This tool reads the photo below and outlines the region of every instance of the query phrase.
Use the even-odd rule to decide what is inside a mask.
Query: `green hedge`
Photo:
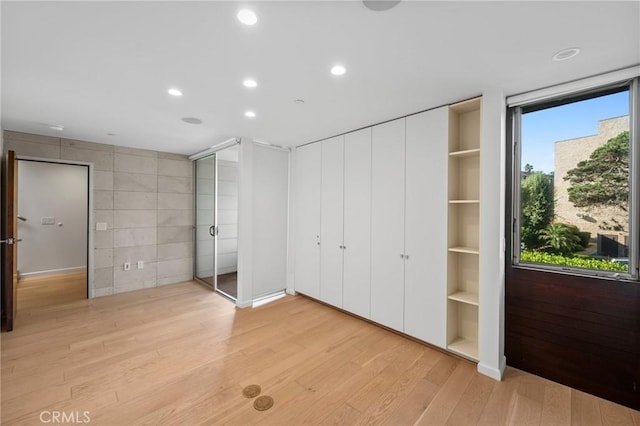
[[[565,256],[543,252],[523,250],[520,256],[520,260],[526,262],[549,264],[592,269],[624,272],[628,272],[628,266],[610,261],[608,260],[585,257]]]

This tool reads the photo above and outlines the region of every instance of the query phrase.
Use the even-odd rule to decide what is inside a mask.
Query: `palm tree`
[[[554,253],[565,255],[573,253],[581,249],[581,239],[569,225],[563,223],[555,222],[550,224],[545,228],[540,231],[540,239],[544,242],[544,246],[541,248]]]

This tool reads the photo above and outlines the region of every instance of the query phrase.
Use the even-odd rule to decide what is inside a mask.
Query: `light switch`
[[[137,263],[137,268],[139,269],[143,269],[144,267],[144,262],[141,260],[140,259]]]
[[[107,229],[107,223],[103,222],[97,222],[96,225],[96,230],[99,231],[106,231]]]
[[[41,220],[41,224],[44,225],[54,225],[55,223],[55,217],[42,217]]]

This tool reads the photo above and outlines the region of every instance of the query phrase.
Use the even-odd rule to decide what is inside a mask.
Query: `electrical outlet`
[[[124,271],[129,271],[131,268],[131,264],[130,262],[126,262],[125,264],[124,262]]]
[[[107,223],[105,222],[97,222],[96,225],[96,230],[99,231],[106,231],[107,229]]]
[[[139,269],[143,269],[144,267],[144,262],[141,260],[140,259],[137,263],[137,268]]]
[[[54,225],[55,223],[55,217],[42,217],[41,220],[41,224],[44,225]]]

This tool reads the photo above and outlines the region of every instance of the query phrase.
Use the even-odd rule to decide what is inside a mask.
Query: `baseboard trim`
[[[241,309],[251,307],[253,306],[253,300],[245,301],[236,300],[236,306]]]
[[[483,363],[478,363],[477,370],[480,373],[496,380],[501,381],[506,367],[506,357],[502,356],[499,364],[498,368],[490,367]]]
[[[58,269],[41,271],[31,272],[26,273],[18,272],[20,278],[35,277],[49,275],[53,275],[69,273],[78,272],[83,272],[87,271],[87,266],[81,266],[79,267],[64,268]]]

